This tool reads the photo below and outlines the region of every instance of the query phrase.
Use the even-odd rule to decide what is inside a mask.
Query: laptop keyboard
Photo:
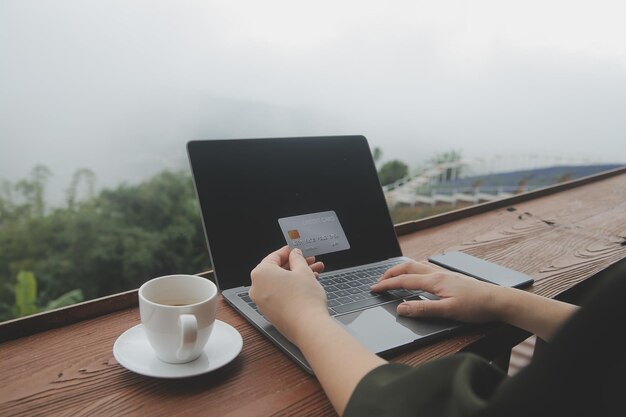
[[[327,293],[327,303],[330,316],[366,308],[396,300],[416,296],[420,294],[429,295],[420,291],[404,290],[392,290],[381,293],[370,292],[370,286],[388,269],[404,261],[396,261],[355,271],[346,272],[328,273],[321,275],[319,281]],[[258,312],[258,308],[245,291],[237,295]]]

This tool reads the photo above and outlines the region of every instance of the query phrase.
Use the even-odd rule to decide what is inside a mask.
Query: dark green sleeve
[[[547,347],[534,358],[532,363],[510,378],[481,358],[471,354],[461,354],[427,363],[416,368],[395,364],[384,365],[373,370],[360,381],[347,406],[345,416],[455,416],[508,417],[541,415],[550,416],[626,416],[626,355],[623,340],[623,332],[626,316],[626,257],[593,277],[596,287],[580,310],[564,324]]]
[[[418,367],[396,364],[387,364],[374,369],[363,378],[356,388],[347,406],[344,416],[392,416],[396,417],[407,416],[447,416],[456,417],[476,415],[486,407],[493,392],[506,375],[483,359],[473,354],[460,354],[427,363]]]

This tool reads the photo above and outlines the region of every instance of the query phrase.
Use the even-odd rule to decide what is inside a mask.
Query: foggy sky
[[[313,1],[192,1],[0,0],[0,177],[12,180],[24,177],[37,162],[52,168],[51,192],[60,195],[76,169],[87,166],[96,172],[99,187],[138,181],[165,168],[186,167],[185,143],[190,139],[349,134],[364,134],[373,146],[381,146],[385,159],[399,158],[414,165],[438,152],[455,149],[467,156],[527,154],[571,156],[606,162],[626,162],[626,26],[621,24],[626,8],[621,1],[435,1]]]

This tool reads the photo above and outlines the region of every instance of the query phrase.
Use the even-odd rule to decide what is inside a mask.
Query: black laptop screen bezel
[[[188,142],[187,149],[200,208],[205,235],[217,282],[221,290],[250,285],[250,271],[269,253],[287,244],[278,223],[279,218],[331,210],[335,211],[351,246],[348,250],[317,256],[326,266],[326,270],[335,270],[384,260],[402,255],[368,143],[364,136],[331,136],[252,139],[200,140]]]

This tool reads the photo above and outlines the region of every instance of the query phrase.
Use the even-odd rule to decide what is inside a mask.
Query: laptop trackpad
[[[397,316],[396,310],[400,300],[372,308],[335,317],[348,331],[372,352],[379,353],[406,344],[411,343],[426,336],[431,336],[452,329],[457,323],[449,321],[417,319]]]

